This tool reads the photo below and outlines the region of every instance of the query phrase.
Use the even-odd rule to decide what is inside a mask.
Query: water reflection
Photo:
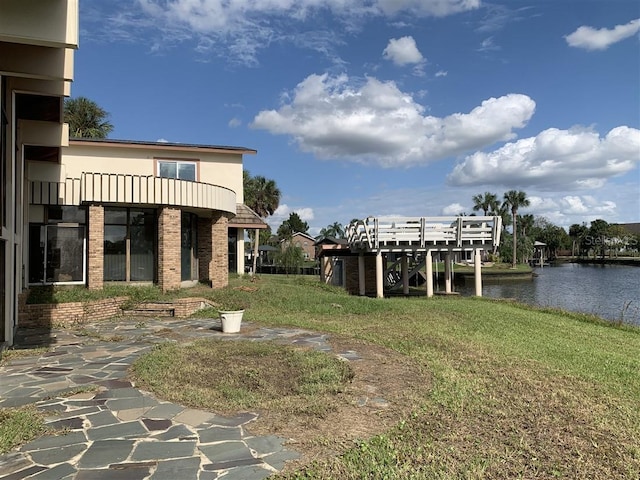
[[[511,298],[534,305],[555,307],[594,314],[607,319],[615,321],[622,319],[626,323],[640,325],[640,268],[628,266],[568,264],[535,269],[536,276],[533,280],[511,281],[499,283],[484,283],[483,288],[484,296],[496,298]],[[457,287],[462,295],[474,295],[473,284]]]

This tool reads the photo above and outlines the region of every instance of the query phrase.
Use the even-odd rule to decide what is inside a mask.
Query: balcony
[[[68,178],[63,182],[31,181],[30,186],[29,202],[33,204],[68,205],[79,205],[83,203],[166,205],[223,211],[236,215],[236,193],[227,188],[205,183],[149,176],[118,174],[83,173],[81,178]]]

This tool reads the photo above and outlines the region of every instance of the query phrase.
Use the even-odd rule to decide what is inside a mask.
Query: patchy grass
[[[12,359],[17,359],[35,356],[39,356],[50,351],[52,351],[52,347],[41,347],[19,348],[12,347],[2,351],[0,355],[0,366],[10,363]]]
[[[262,409],[285,412],[291,415],[323,416],[334,407],[333,395],[342,390],[353,375],[347,363],[324,353],[287,347],[265,342],[202,340],[189,345],[161,344],[138,359],[132,366],[132,376],[138,384],[165,399],[192,407],[221,412],[228,412],[250,409]]]
[[[17,408],[6,408],[0,409],[0,454],[4,454],[9,452],[17,446],[27,442],[47,432],[47,428],[45,426],[43,416],[32,406]]]
[[[623,479],[640,477],[640,411],[637,407],[640,396],[640,329],[617,327],[582,316],[495,300],[454,297],[373,299],[353,296],[309,278],[264,276],[251,284],[253,291],[244,291],[247,279],[234,279],[229,289],[212,292],[211,297],[233,295],[250,304],[244,318],[271,326],[292,326],[338,334],[388,347],[412,358],[432,374],[433,386],[404,422],[382,435],[361,441],[338,456],[322,459],[282,476],[286,478],[350,479],[371,478],[403,479],[407,478],[472,479],[497,478],[560,478]]]

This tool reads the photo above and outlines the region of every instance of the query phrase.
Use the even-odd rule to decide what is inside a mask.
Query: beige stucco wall
[[[193,161],[197,163],[198,181],[231,189],[236,193],[236,202],[243,203],[242,190],[242,155],[224,153],[179,151],[154,147],[145,148],[141,147],[111,146],[103,144],[89,145],[78,145],[73,143],[68,147],[63,148],[62,155],[63,168],[59,172],[71,178],[80,178],[83,172],[123,174],[150,176],[156,176],[156,164],[158,159]]]

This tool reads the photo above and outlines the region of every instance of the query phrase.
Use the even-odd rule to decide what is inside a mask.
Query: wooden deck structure
[[[376,255],[376,297],[384,297],[384,278],[391,273],[382,259],[390,254],[401,258],[391,266],[391,270],[400,265],[399,277],[405,294],[409,294],[409,277],[410,268],[417,269],[424,263],[427,291],[427,296],[434,296],[432,261],[434,252],[445,252],[445,293],[452,293],[451,253],[459,251],[473,251],[474,261],[475,292],[477,296],[482,296],[481,263],[481,254],[483,250],[492,250],[499,245],[502,228],[501,216],[443,216],[441,217],[409,217],[385,218],[369,217],[364,220],[353,222],[347,227],[347,240],[350,252],[358,254],[359,290],[361,295],[365,295],[365,255]],[[414,265],[409,265],[412,260]]]

